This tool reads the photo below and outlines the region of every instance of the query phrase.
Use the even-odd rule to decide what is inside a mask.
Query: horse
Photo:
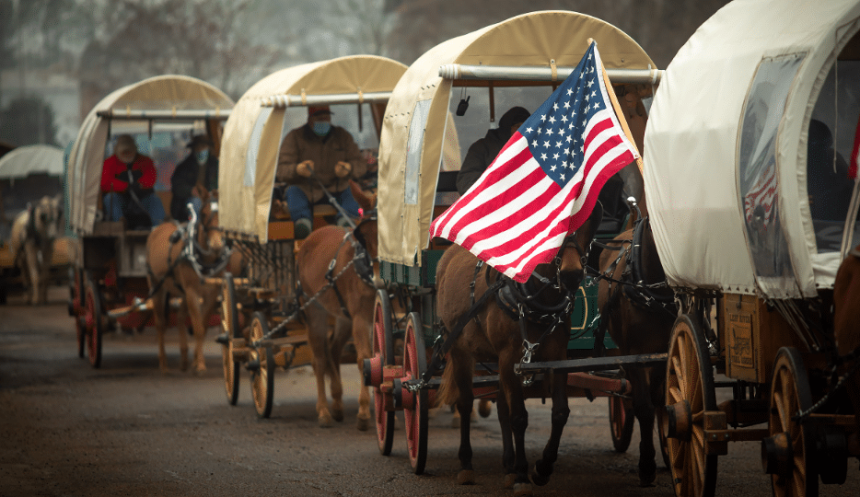
[[[26,291],[26,302],[35,305],[47,303],[48,273],[53,255],[54,242],[60,231],[62,223],[62,211],[59,198],[45,196],[35,205],[29,204],[26,210],[21,212],[13,223],[11,239],[11,253],[16,265],[20,268]]]
[[[860,325],[860,308],[857,304],[860,300],[860,244],[852,249],[840,265],[835,280],[833,293],[834,305],[834,333],[838,354],[844,357],[850,354],[860,354]],[[848,381],[847,390],[854,408],[854,413],[860,413],[860,374],[855,373]],[[855,414],[855,426],[860,434],[860,415]],[[860,436],[855,434],[853,443],[860,444]],[[860,361],[860,357],[855,356],[854,361]]]
[[[177,313],[180,343],[181,371],[188,370],[188,356],[187,333],[183,330],[189,315],[195,339],[194,360],[194,371],[201,375],[206,369],[202,348],[208,320],[214,310],[220,290],[220,286],[204,283],[201,270],[212,276],[219,274],[228,266],[230,271],[237,275],[241,270],[237,257],[228,257],[221,231],[218,227],[219,218],[216,204],[209,201],[209,192],[203,191],[201,197],[203,201],[199,219],[186,223],[165,222],[154,228],[148,237],[146,246],[148,279],[153,306],[152,312],[158,333],[159,355],[159,368],[165,374],[168,370],[164,344],[164,336],[168,321],[169,295],[182,296],[182,303]]]
[[[566,375],[559,374],[547,379],[552,397],[552,430],[541,459],[537,461],[530,476],[525,451],[525,431],[528,425],[523,380],[515,373],[515,366],[524,360],[524,339],[537,346],[533,359],[539,361],[556,361],[566,359],[571,302],[583,278],[587,252],[602,217],[602,206],[598,202],[586,222],[573,234],[565,239],[552,263],[538,265],[535,271],[541,280],[533,275],[526,284],[517,284],[486,265],[480,264],[478,258],[457,244],[446,250],[437,267],[437,311],[445,330],[452,330],[470,315],[460,335],[452,343],[436,399],[437,404],[456,404],[461,417],[459,458],[462,467],[457,477],[458,484],[474,484],[470,438],[470,416],[473,403],[473,374],[476,361],[498,363],[499,391],[497,398],[497,411],[502,433],[503,449],[504,487],[513,487],[516,495],[530,495],[533,483],[542,486],[548,482],[557,458],[559,442],[570,411],[566,391]],[[530,310],[532,302],[544,309],[555,309],[550,323],[533,322]],[[524,304],[518,316],[516,310],[519,304]],[[489,298],[488,289],[494,294],[496,300]],[[518,297],[525,295],[526,303]]]
[[[672,330],[677,314],[672,290],[667,285],[659,285],[666,280],[648,217],[638,220],[635,227],[618,235],[600,255],[599,266],[602,278],[599,283],[598,300],[600,323],[596,336],[596,353],[602,354],[603,338],[607,330],[622,354],[646,354],[667,352]],[[640,455],[638,466],[640,486],[651,486],[656,478],[656,468],[653,434],[656,408],[665,405],[663,392],[665,376],[665,367],[625,367],[626,379],[631,382],[633,394],[633,408],[640,427]],[[652,287],[633,288],[637,281]]]
[[[304,311],[318,395],[316,406],[319,426],[325,428],[343,420],[343,390],[340,372],[341,353],[348,339],[352,337],[357,356],[357,362],[360,372],[365,358],[371,357],[370,335],[376,291],[374,280],[374,264],[377,254],[377,225],[374,207],[377,197],[365,195],[357,184],[351,181],[349,186],[364,214],[352,231],[330,225],[314,231],[304,240],[296,256],[298,281],[297,294],[300,303],[306,304],[312,296],[322,292]],[[363,431],[368,429],[370,422],[370,399],[368,387],[361,385],[356,428]],[[329,378],[332,403],[330,411],[326,395],[325,376]],[[329,318],[336,319],[333,334],[329,336]]]

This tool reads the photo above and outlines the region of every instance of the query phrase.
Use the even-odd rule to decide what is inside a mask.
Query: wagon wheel
[[[413,409],[405,409],[404,413],[407,436],[407,445],[410,462],[416,474],[422,474],[425,466],[427,451],[428,419],[428,393],[426,389],[422,389],[414,394],[414,404]],[[418,378],[427,370],[426,361],[425,346],[420,315],[416,311],[409,314],[406,326],[403,363],[405,380]]]
[[[235,287],[232,274],[226,272],[222,288],[221,319],[222,332],[227,338],[226,342],[222,344],[222,360],[227,400],[229,405],[236,405],[239,393],[240,362],[233,359],[233,338],[241,338],[236,302]]]
[[[770,437],[764,440],[762,452],[768,471],[771,475],[773,495],[777,497],[814,497],[818,495],[818,475],[815,467],[814,440],[813,428],[810,423],[801,424],[791,418],[800,411],[807,409],[812,405],[808,376],[800,354],[795,348],[783,347],[778,353],[774,368],[770,394],[769,420],[768,425]]]
[[[75,323],[79,358],[85,358],[86,332],[86,324],[85,317],[80,314],[85,306],[83,286],[83,270],[74,270],[73,291],[72,295],[71,308]]]
[[[633,408],[625,405],[625,398],[618,396],[608,396],[610,430],[614,449],[618,452],[626,452],[632,439],[635,418]]]
[[[252,393],[257,414],[261,418],[269,418],[272,408],[274,381],[274,373],[275,365],[272,348],[268,347],[251,348],[250,361],[253,365],[251,379]],[[253,342],[262,339],[269,331],[266,316],[259,312],[253,314],[250,331],[250,341]]]
[[[99,368],[102,356],[102,342],[104,330],[102,315],[102,307],[99,290],[96,284],[88,274],[86,280],[85,312],[86,334],[87,351],[89,356],[89,361],[94,368]]]
[[[392,332],[392,318],[390,301],[386,290],[380,289],[377,293],[374,312],[372,343],[372,354],[381,356],[383,365],[394,365],[394,346]],[[377,432],[378,446],[382,455],[390,455],[393,443],[395,411],[385,411],[384,397],[379,386],[373,388],[375,417]]]
[[[667,410],[675,407],[674,411],[684,413],[686,430],[676,438],[666,438],[675,495],[687,497],[714,497],[717,472],[717,455],[706,455],[704,436],[704,412],[716,409],[713,373],[701,329],[688,315],[681,315],[674,324],[667,364],[666,389]]]

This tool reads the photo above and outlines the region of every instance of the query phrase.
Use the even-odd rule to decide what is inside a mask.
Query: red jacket
[[[107,193],[111,192],[124,193],[128,186],[128,181],[117,179],[116,174],[127,172],[127,166],[118,159],[115,154],[105,160],[103,168],[103,172],[101,180],[101,188],[102,192]],[[141,171],[142,175],[138,182],[142,189],[153,189],[157,177],[157,173],[153,162],[149,157],[138,154],[132,166],[132,171]]]

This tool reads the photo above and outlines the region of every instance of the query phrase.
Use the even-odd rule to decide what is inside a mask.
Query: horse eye
[[[40,219],[44,222],[47,222],[48,218],[48,216],[44,213],[40,215]]]

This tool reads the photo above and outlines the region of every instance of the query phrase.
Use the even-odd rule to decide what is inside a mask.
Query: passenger
[[[125,219],[129,229],[149,228],[162,222],[165,216],[163,205],[153,189],[157,176],[157,172],[151,159],[138,153],[137,146],[131,135],[119,135],[114,148],[114,154],[107,158],[104,163],[101,181],[101,190],[105,194],[103,198],[105,215],[108,221],[117,221]]]
[[[812,218],[816,220],[843,221],[847,215],[854,183],[848,179],[848,165],[844,158],[834,150],[834,142],[832,134],[828,126],[820,120],[812,119],[809,127],[807,157],[807,174],[808,192],[810,199],[810,207]]]
[[[208,137],[201,135],[195,135],[187,146],[192,151],[181,163],[177,165],[171,178],[172,199],[170,208],[171,216],[176,220],[182,222],[188,219],[187,203],[191,202],[197,214],[199,214],[202,206],[201,191],[205,190],[211,192],[217,190],[218,182],[218,159],[209,152],[212,144]]]
[[[485,137],[478,140],[470,146],[465,159],[457,176],[456,184],[459,194],[463,195],[480,177],[492,162],[513,134],[532,114],[523,107],[513,107],[504,114],[499,121],[499,128],[488,130]]]
[[[358,206],[349,188],[348,180],[362,177],[366,171],[366,162],[349,132],[342,128],[331,124],[331,112],[328,106],[308,106],[308,123],[289,132],[281,144],[276,177],[277,181],[289,183],[283,195],[294,223],[295,236],[298,240],[304,238],[311,232],[312,205],[327,203],[328,199],[320,187],[320,181],[351,217],[358,217]],[[338,212],[336,224],[344,227],[349,225],[348,221]]]

